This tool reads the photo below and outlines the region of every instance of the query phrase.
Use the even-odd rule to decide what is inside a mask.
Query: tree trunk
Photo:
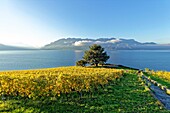
[[[98,67],[98,63],[94,64],[97,66],[95,67]]]

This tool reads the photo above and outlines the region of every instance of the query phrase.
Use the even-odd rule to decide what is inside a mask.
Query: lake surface
[[[0,51],[0,69],[1,71],[8,70],[15,70],[32,69],[47,68],[54,67],[67,66],[71,66],[75,65],[75,62],[81,59],[84,53],[84,51],[80,51],[76,50],[77,51],[71,50],[26,50],[22,51]],[[148,68],[156,70],[163,70],[170,71],[170,50],[118,50],[116,51],[108,51],[107,53],[110,57],[111,58],[107,61],[110,63],[119,64],[127,66],[141,69]]]

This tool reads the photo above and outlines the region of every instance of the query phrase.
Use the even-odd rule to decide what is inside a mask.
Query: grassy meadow
[[[164,71],[150,71],[146,73],[144,73],[152,79],[158,82],[159,83],[160,83],[168,88],[170,88],[170,72]]]
[[[132,71],[123,69],[99,68],[76,67],[66,67],[54,68],[35,70],[13,71],[0,72],[0,96],[1,94],[0,103],[0,112],[9,113],[13,112],[14,113],[62,113],[66,112],[75,113],[80,113],[84,112],[91,113],[97,112],[95,113],[104,112],[108,113],[127,112],[140,112],[145,113],[168,112],[151,94],[148,88],[145,86],[143,81],[136,75],[136,71]]]

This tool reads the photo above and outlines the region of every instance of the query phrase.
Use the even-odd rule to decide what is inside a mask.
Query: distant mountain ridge
[[[105,48],[107,50],[170,50],[170,44],[158,44],[154,42],[144,42],[144,43],[136,41],[137,40],[131,39],[125,39],[109,38],[105,38],[91,39],[85,38],[87,39],[77,38],[63,38],[56,41],[52,42],[51,43],[46,45],[41,48],[22,47],[12,46],[8,45],[0,44],[0,50],[34,50],[41,49],[48,50],[65,49],[80,50],[84,50],[88,49],[90,45],[94,44],[98,44]]]
[[[125,39],[109,38],[105,38],[91,39],[71,38],[63,38],[46,45],[41,49],[75,49],[77,50],[86,49],[91,45],[94,44],[99,44],[105,48],[109,50],[154,50],[158,49],[162,50],[166,49],[170,49],[170,44],[158,44],[154,42],[148,42],[142,43],[137,41],[133,39]]]
[[[0,44],[0,50],[27,50],[32,48],[22,47],[12,46],[8,45]]]

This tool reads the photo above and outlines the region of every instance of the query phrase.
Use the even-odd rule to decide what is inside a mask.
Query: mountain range
[[[40,48],[37,49],[49,50],[64,49],[82,50],[85,50],[89,48],[90,45],[94,44],[98,44],[105,48],[107,50],[170,50],[170,44],[158,44],[154,42],[144,42],[146,43],[139,42],[133,39],[125,39],[109,38],[105,38],[91,39],[85,38],[87,39],[77,38],[64,38],[57,40]],[[36,49],[38,48],[34,48],[18,47],[12,46],[0,44],[0,50],[25,50],[32,49]]]
[[[35,48],[27,47],[22,47],[12,46],[8,45],[0,44],[0,50],[31,50]]]
[[[40,49],[72,49],[81,50],[88,49],[89,46],[93,44],[98,44],[105,48],[105,49],[110,50],[166,50],[170,49],[170,44],[159,44],[152,42],[144,42],[146,43],[139,42],[133,39],[124,39],[110,38],[106,38],[90,39],[72,38],[63,38],[46,45]]]

